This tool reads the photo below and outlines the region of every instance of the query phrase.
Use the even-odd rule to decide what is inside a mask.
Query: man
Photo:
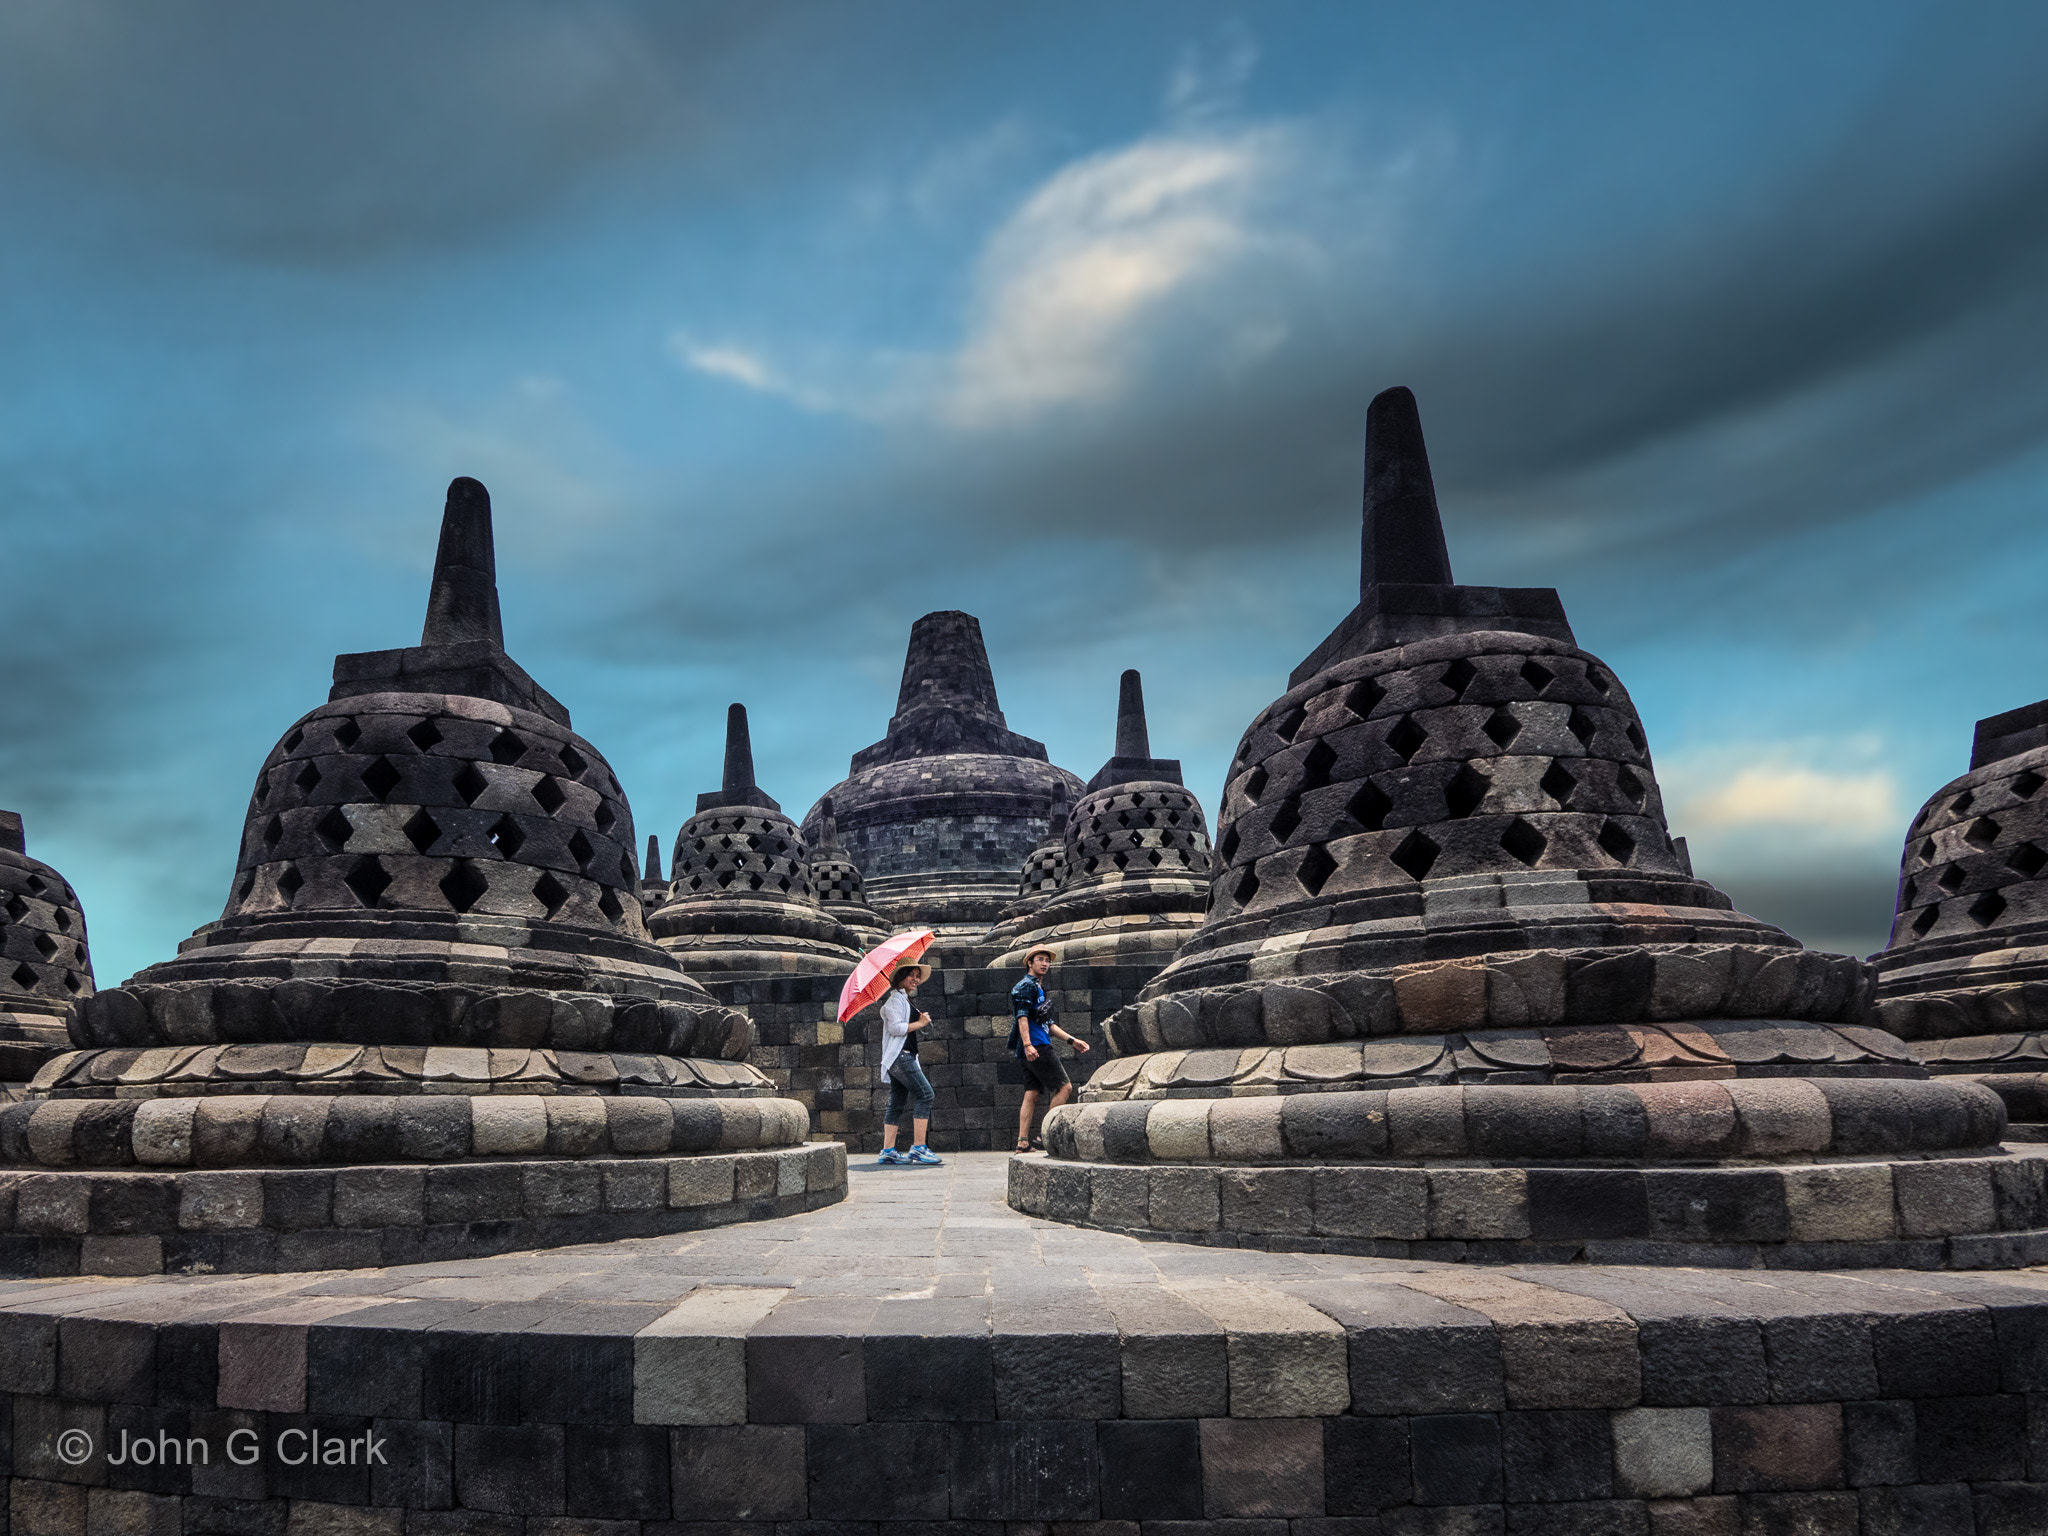
[[[1026,975],[1013,987],[1011,995],[1014,1017],[1012,1047],[1024,1067],[1026,1087],[1020,1110],[1016,1150],[1024,1153],[1039,1145],[1030,1135],[1042,1090],[1048,1097],[1047,1110],[1065,1103],[1073,1096],[1073,1084],[1052,1045],[1055,1038],[1067,1041],[1080,1053],[1088,1053],[1090,1046],[1057,1026],[1054,1007],[1041,982],[1056,957],[1049,947],[1039,946],[1026,953]]]

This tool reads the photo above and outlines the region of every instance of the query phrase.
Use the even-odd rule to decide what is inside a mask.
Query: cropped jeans
[[[889,1070],[890,1097],[884,1123],[896,1125],[907,1133],[910,1129],[905,1117],[906,1106],[911,1118],[929,1120],[934,1101],[934,1092],[922,1069],[917,1057],[906,1052],[896,1057]]]

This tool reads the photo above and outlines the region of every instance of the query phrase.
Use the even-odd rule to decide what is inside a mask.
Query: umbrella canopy
[[[917,960],[934,941],[935,935],[929,928],[892,935],[862,957],[842,987],[837,1019],[843,1023],[888,992],[892,973],[899,965]]]

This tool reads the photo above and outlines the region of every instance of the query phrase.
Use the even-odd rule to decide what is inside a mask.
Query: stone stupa
[[[0,1101],[16,1099],[48,1058],[70,1047],[67,1024],[76,1004],[94,993],[94,979],[82,909],[74,890],[55,869],[27,854],[22,819],[18,813],[0,810]]]
[[[1081,792],[1079,778],[1049,763],[1044,744],[1010,731],[1000,708],[979,622],[968,613],[949,611],[923,615],[912,627],[896,708],[884,739],[852,755],[849,777],[830,789],[804,818],[805,837],[815,841],[824,797],[833,801],[839,833],[852,860],[863,870],[867,902],[893,926],[933,927],[944,941],[978,942],[1014,898],[1016,870],[1046,834],[1049,812],[1063,791],[1069,804]]]
[[[659,836],[650,832],[647,839],[639,889],[644,909],[650,913],[667,899],[669,883],[662,875]]]
[[[1183,786],[1179,761],[1152,759],[1139,672],[1127,669],[1121,676],[1114,753],[1087,784],[1087,791],[1065,822],[1059,887],[1029,913],[1028,920],[993,966],[1004,970],[1021,963],[1028,948],[1052,946],[1061,965],[1164,966],[1200,924],[1207,904],[1212,855],[1203,814],[1197,798]]]
[[[757,976],[843,974],[857,963],[861,948],[857,935],[822,907],[813,891],[810,854],[797,826],[756,782],[745,706],[734,702],[729,709],[721,789],[698,795],[696,814],[682,825],[673,848],[669,896],[648,918],[650,932],[690,973],[732,979]]]
[[[1904,850],[1894,926],[1887,947],[1873,959],[1877,977],[1872,1023],[1909,1041],[1932,1073],[1975,1074],[2008,1105],[2012,1140],[2048,1141],[2048,917],[2048,699],[1977,722],[1968,772],[1931,796],[1910,824]]]
[[[1050,811],[1046,833],[1025,859],[1018,876],[1015,898],[1000,912],[999,920],[982,939],[981,945],[1005,952],[1013,947],[1018,937],[1032,926],[1036,912],[1053,898],[1064,884],[1067,876],[1066,847],[1070,805],[1064,797],[1056,798]]]
[[[1013,1163],[1012,1203],[1066,1221],[1222,1243],[1449,1258],[1781,1265],[2018,1263],[2043,1241],[2042,1160],[1997,1152],[2006,1117],[1996,1096],[1968,1080],[1930,1078],[1898,1038],[1863,1023],[1870,983],[1861,960],[1808,951],[1689,873],[1669,837],[1641,720],[1613,671],[1577,645],[1555,591],[1462,586],[1453,581],[1413,396],[1399,388],[1375,398],[1368,416],[1361,601],[1248,728],[1228,773],[1210,915],[1164,971],[1108,1025],[1116,1056],[1045,1127],[1052,1158]]]
[[[839,842],[835,811],[829,796],[818,807],[816,842],[812,847],[811,874],[813,890],[821,906],[853,932],[862,951],[873,948],[894,930],[867,902],[863,873]]]
[[[26,1101],[0,1113],[0,1154],[80,1182],[80,1226],[37,1227],[44,1273],[87,1267],[265,1270],[384,1263],[690,1228],[839,1198],[829,1154],[803,1148],[808,1116],[748,1063],[750,1021],[715,1001],[649,938],[638,897],[631,810],[611,767],[503,648],[488,493],[466,477],[450,485],[421,645],[336,658],[330,699],[290,726],[257,775],[227,908],[168,959],[82,1001],[71,1027],[78,1049],[46,1064]]]

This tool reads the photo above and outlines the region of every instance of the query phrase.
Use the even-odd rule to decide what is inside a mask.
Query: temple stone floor
[[[2048,1530],[2048,1272],[1812,1272],[1457,1265],[1148,1243],[1022,1216],[1005,1205],[1006,1154],[955,1154],[942,1169],[880,1170],[856,1160],[846,1202],[806,1214],[691,1234],[388,1269],[308,1274],[29,1280],[0,1283],[0,1389],[11,1394],[10,1533],[597,1535],[958,1530],[1276,1536],[1625,1532],[1642,1536]]]

